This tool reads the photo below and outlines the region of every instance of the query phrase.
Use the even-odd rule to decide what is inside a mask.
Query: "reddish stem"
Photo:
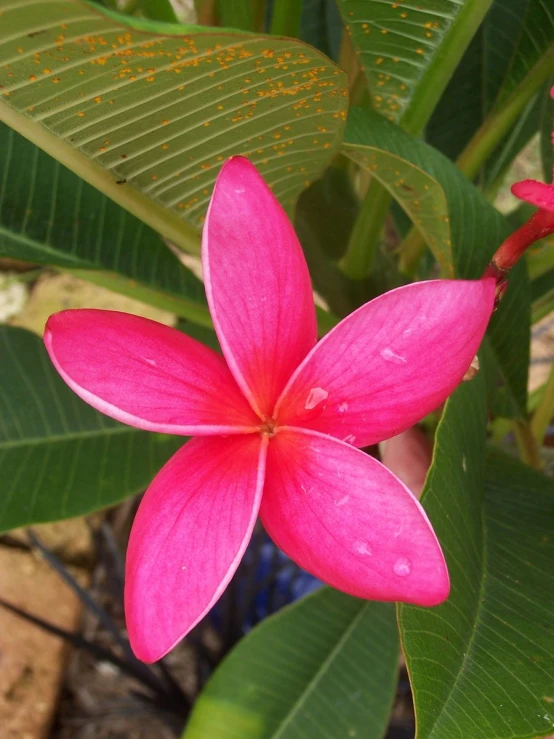
[[[497,282],[497,302],[499,301],[506,287],[506,277],[508,273],[521,257],[528,247],[538,240],[554,233],[554,212],[539,208],[527,222],[508,237],[499,247],[485,271],[483,277],[494,277]]]

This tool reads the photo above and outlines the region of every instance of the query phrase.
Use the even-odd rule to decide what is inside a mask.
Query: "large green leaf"
[[[402,123],[405,128],[416,133],[425,125],[466,48],[493,0],[422,0],[407,4],[399,0],[339,0],[338,4],[367,80],[373,106],[390,120]]]
[[[119,424],[94,411],[69,390],[52,366],[39,338],[25,330],[4,326],[0,330],[0,465],[2,480],[0,502],[0,530],[83,514],[115,503],[144,489],[161,466],[183,442],[183,438],[151,434]]]
[[[107,272],[100,281],[108,286],[111,276],[115,282],[127,281],[127,292],[180,315],[207,325],[210,321],[202,283],[178,261],[154,231],[8,127],[0,123],[0,255],[37,263],[74,270],[88,270],[80,275],[95,281],[98,269]],[[118,290],[125,291],[124,286],[113,285]]]
[[[434,609],[399,606],[400,629],[415,702],[419,739],[522,739],[546,735],[554,730],[554,678],[552,614],[554,610],[554,541],[551,535],[554,524],[554,488],[550,480],[498,452],[492,454],[484,466],[486,415],[483,383],[474,381],[459,388],[448,402],[438,431],[434,459],[422,499],[446,554],[451,578],[451,595],[447,602]]]
[[[196,703],[183,739],[277,739],[338,738],[378,739],[384,735],[395,691],[398,662],[398,639],[393,607],[389,604],[362,602],[326,587],[263,622],[239,643],[215,673]]]
[[[511,230],[507,221],[445,156],[425,143],[414,139],[376,113],[368,109],[352,108],[345,134],[344,154],[357,160],[364,155],[368,147],[393,154],[420,168],[437,181],[445,193],[449,211],[453,254],[456,276],[464,278],[477,278],[481,276],[493,253]],[[508,289],[499,309],[492,319],[488,335],[504,383],[511,398],[515,414],[523,416],[526,412],[527,378],[529,359],[529,327],[530,305],[529,287],[524,265],[520,264],[511,273]]]
[[[444,277],[454,277],[454,270],[448,208],[444,190],[436,180],[421,168],[402,158],[376,147],[347,147],[347,154],[385,187],[404,210],[427,243],[439,265]]]
[[[539,65],[549,55],[551,69],[554,65],[554,9],[550,0],[496,0],[467,50],[427,127],[428,140],[453,159],[458,156],[489,113],[502,104],[518,86],[528,84]],[[538,122],[535,117],[535,131]]]
[[[228,155],[248,154],[285,206],[290,208],[302,189],[321,172],[337,148],[344,123],[347,98],[344,73],[319,52],[299,41],[221,30],[163,24],[126,18],[78,0],[0,0],[2,31],[0,42],[0,118],[164,235],[185,248],[198,250],[197,230],[203,221],[214,180],[221,163]]]

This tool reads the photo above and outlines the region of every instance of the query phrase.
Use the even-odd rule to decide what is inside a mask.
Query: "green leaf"
[[[165,22],[176,23],[178,19],[170,0],[139,0],[139,5],[145,16],[152,19]]]
[[[397,122],[413,133],[418,133],[426,123],[471,39],[493,0],[419,0],[416,5],[393,0],[339,0],[338,4],[367,80],[373,106],[390,120]]]
[[[369,146],[357,147],[345,146],[345,152],[352,160],[371,173],[372,177],[381,183],[404,210],[425,240],[439,264],[443,277],[454,277],[454,270],[448,208],[444,191],[440,184],[426,172],[405,159],[378,148]]]
[[[332,311],[342,317],[358,307],[352,299],[352,292],[355,287],[338,268],[337,261],[343,253],[358,210],[358,205],[348,173],[344,168],[330,167],[321,179],[312,184],[300,197],[295,213],[295,229],[304,251],[314,287],[326,301]]]
[[[384,735],[395,692],[398,660],[398,639],[393,607],[389,604],[360,601],[326,587],[265,620],[240,642],[217,670],[196,702],[184,739],[270,739],[298,739],[302,737],[378,739]]]
[[[252,9],[250,0],[233,0],[233,2],[228,2],[228,0],[217,0],[217,11],[222,25],[227,27],[250,31],[254,30],[253,21]]]
[[[554,647],[551,617],[554,607],[554,579],[551,566],[554,556],[554,490],[551,481],[517,461],[495,451],[484,466],[486,415],[483,383],[473,381],[459,388],[448,403],[437,433],[436,450],[422,500],[445,552],[451,577],[451,595],[447,602],[437,608],[424,609],[401,605],[399,609],[400,631],[413,690],[419,739],[522,739],[546,735],[554,731],[554,665],[551,657]]]
[[[347,96],[344,73],[320,53],[299,41],[191,26],[162,24],[120,16],[77,0],[51,0],[40,4],[0,0],[3,36],[0,45],[0,118],[167,238],[186,249],[198,251],[197,232],[202,223],[216,175],[222,161],[230,155],[243,154],[251,157],[286,208],[291,209],[301,190],[321,173],[337,148],[344,124]]]
[[[470,280],[480,277],[495,251],[511,230],[509,223],[444,155],[421,141],[414,139],[370,109],[353,108],[350,113],[345,136],[344,153],[350,157],[362,157],[368,147],[390,153],[418,167],[439,183],[445,193],[449,211],[453,256],[456,276]],[[498,366],[519,416],[526,414],[527,376],[529,361],[529,327],[530,305],[529,287],[524,264],[520,263],[510,274],[509,287],[491,323],[488,334]]]
[[[467,50],[427,127],[427,137],[430,142],[453,159],[459,155],[487,116],[521,85],[528,84],[536,67],[544,56],[554,54],[554,14],[550,0],[496,0]]]
[[[482,179],[486,195],[490,201],[494,201],[516,157],[521,153],[537,132],[539,121],[540,104],[542,95],[541,93],[530,100],[521,113],[516,123],[497,149],[489,156],[484,166]]]
[[[0,125],[0,255],[79,272],[80,276],[166,309],[184,317],[209,325],[210,320],[202,283],[178,261],[155,232],[4,124]],[[100,276],[96,272],[100,270],[109,273]]]
[[[120,424],[96,412],[77,397],[63,382],[51,364],[39,338],[24,330],[0,325],[0,467],[2,471],[2,495],[0,501],[0,530],[87,513],[113,504],[144,489],[158,470],[183,443],[183,438],[146,433]]]
[[[334,60],[338,59],[343,28],[342,20],[334,0],[303,0],[302,5],[301,30],[301,39],[315,47]]]

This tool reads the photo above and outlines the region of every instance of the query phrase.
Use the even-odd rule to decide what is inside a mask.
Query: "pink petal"
[[[84,309],[63,311],[50,317],[46,326],[44,340],[51,359],[65,382],[85,401],[101,412],[126,424],[147,430],[184,435],[239,433],[254,430],[257,420],[233,378],[223,358],[207,347],[176,330],[147,319],[120,312]]]
[[[411,426],[441,404],[461,381],[479,347],[494,305],[495,280],[488,279],[476,281],[434,281],[417,283],[391,291],[366,304],[345,319],[322,339],[293,376],[277,405],[276,412],[280,424],[307,427],[327,433],[360,447],[391,437]]]
[[[203,265],[208,302],[221,347],[233,374],[254,409],[261,417],[270,416],[276,399],[294,370],[316,342],[316,322],[310,278],[302,250],[288,218],[256,169],[246,158],[234,157],[224,164],[216,182],[203,233]]]
[[[133,525],[127,553],[126,569],[125,608],[127,625],[132,648],[138,658],[146,662],[153,662],[162,657],[201,620],[225,590],[240,561],[251,536],[259,508],[264,482],[267,441],[256,436],[217,438],[196,438],[187,443],[159,472],[143,498]]]
[[[548,184],[538,181],[528,179],[512,184],[511,191],[513,195],[538,207],[550,211],[554,211],[554,184]]]
[[[427,606],[437,605],[448,597],[449,577],[441,548],[422,507],[408,489],[381,464],[364,453],[331,437],[315,432],[284,428],[270,441],[264,495],[260,512],[264,526],[276,543],[299,565],[332,586],[357,597],[387,601],[399,601]]]

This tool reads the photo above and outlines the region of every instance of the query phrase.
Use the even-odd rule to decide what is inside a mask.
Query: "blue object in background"
[[[255,531],[241,563],[232,581],[222,597],[211,611],[209,617],[213,626],[221,635],[234,641],[244,635],[258,623],[284,606],[293,602],[318,589],[323,583],[312,575],[300,568],[276,546],[260,526]]]

